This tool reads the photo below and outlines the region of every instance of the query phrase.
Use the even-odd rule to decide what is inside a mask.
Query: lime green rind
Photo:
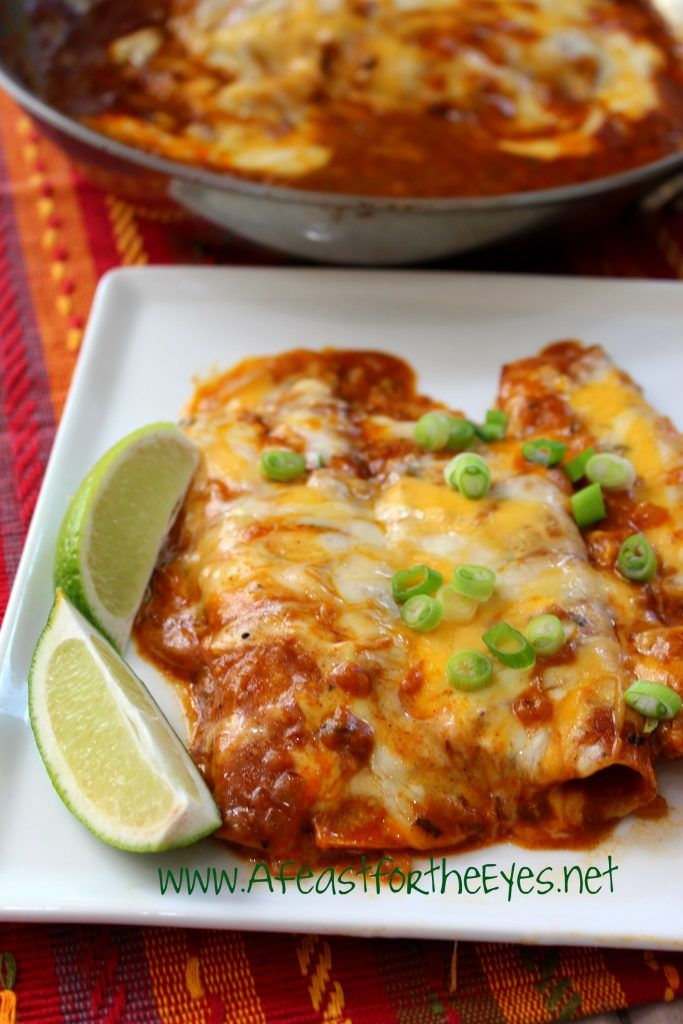
[[[41,734],[40,717],[37,710],[38,688],[37,678],[39,661],[45,645],[49,640],[63,603],[69,603],[62,591],[58,589],[46,624],[41,633],[31,661],[28,682],[28,701],[29,719],[36,745],[53,787],[64,804],[74,817],[97,838],[111,846],[127,852],[140,853],[159,853],[187,847],[213,834],[222,822],[221,815],[204,781],[193,764],[198,786],[202,789],[207,799],[207,810],[212,807],[215,812],[214,820],[195,832],[170,838],[157,843],[143,843],[123,842],[116,836],[98,829],[82,810],[74,802],[60,783],[59,774],[52,762],[44,738]],[[138,682],[157,709],[182,750],[188,756],[183,744],[143,683],[135,676]],[[124,662],[128,670],[135,675],[128,665]]]
[[[104,635],[120,654],[128,640],[128,628],[121,628],[117,634],[98,612],[99,600],[95,594],[89,594],[86,589],[86,581],[90,578],[83,560],[87,548],[86,537],[91,512],[98,490],[111,472],[115,469],[119,459],[140,441],[151,441],[155,435],[166,433],[177,438],[190,449],[191,442],[175,423],[160,421],[138,429],[125,437],[101,456],[81,483],[68,508],[61,525],[56,544],[53,574],[55,589],[61,589],[78,611]],[[169,528],[175,517],[171,514]],[[159,545],[164,540],[160,536]]]
[[[86,516],[98,483],[111,464],[114,448],[101,457],[83,480],[69,506],[61,524],[56,544],[53,573],[54,591],[61,590],[82,615],[90,621],[109,641],[118,650],[119,646],[90,605],[82,583],[83,577],[80,571],[80,555]]]

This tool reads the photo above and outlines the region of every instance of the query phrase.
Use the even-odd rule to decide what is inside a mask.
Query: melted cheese
[[[479,120],[481,107],[495,93],[499,114],[492,106],[479,127],[501,151],[546,161],[589,155],[600,146],[599,135],[613,119],[636,123],[658,108],[660,101],[657,78],[667,59],[656,43],[636,36],[619,23],[612,0],[382,0],[369,4],[338,0],[175,0],[167,29],[145,28],[113,42],[109,57],[122,72],[139,76],[143,91],[176,99],[182,110],[189,106],[189,116],[174,131],[173,118],[137,118],[129,112],[105,112],[90,120],[100,130],[175,158],[288,179],[309,175],[328,163],[334,155],[321,124],[326,108],[357,104],[376,115],[450,108],[461,118]]]
[[[417,453],[404,428],[370,407],[390,379],[391,367],[379,370],[378,390],[356,401],[346,399],[323,357],[302,355],[251,363],[199,389],[190,409],[188,431],[204,451],[204,463],[187,499],[182,528],[184,540],[173,565],[188,592],[193,633],[201,639],[202,662],[193,682],[198,718],[193,746],[224,812],[226,836],[259,845],[284,783],[304,792],[305,813],[320,847],[433,846],[489,838],[511,829],[525,806],[562,784],[629,761],[622,748],[624,667],[601,577],[588,562],[583,541],[568,511],[568,496],[547,476],[517,471],[518,443],[507,441],[480,449],[490,463],[494,486],[484,501],[470,501],[443,483],[446,454]],[[391,592],[391,577],[398,569],[426,562],[448,579],[457,563],[488,564],[497,574],[496,592],[468,623],[442,622],[434,632],[420,633],[405,627]],[[496,663],[493,684],[475,694],[455,690],[446,682],[445,665],[453,651],[483,649],[482,633],[503,620],[522,631],[531,618],[546,611],[562,616],[570,639],[561,661],[518,672]],[[262,479],[257,456],[275,440],[297,449],[333,452],[324,468],[313,461],[306,476],[284,485]],[[263,799],[271,810],[247,812],[234,805],[243,767],[255,746],[254,722],[259,743],[269,743],[272,756],[292,765],[271,781],[265,766],[240,785],[257,805]],[[532,691],[545,700],[545,713],[536,719],[516,715],[516,704]],[[651,785],[646,764],[633,773],[633,807]],[[359,381],[371,365],[360,352],[356,357]],[[291,739],[281,732],[283,721],[291,722]],[[410,403],[410,392],[389,404]],[[378,450],[378,423],[386,438]],[[561,798],[551,798],[560,819]]]
[[[584,349],[577,346],[560,369],[552,351],[524,364],[524,371],[517,374],[514,365],[505,372],[514,383],[505,387],[505,401],[516,417],[528,397],[528,389],[539,385],[552,402],[560,395],[573,422],[571,431],[599,449],[617,452],[630,460],[638,476],[626,499],[627,505],[621,512],[618,505],[610,523],[595,525],[595,535],[609,557],[601,556],[603,582],[615,614],[619,634],[630,660],[629,670],[633,678],[660,680],[683,693],[683,644],[680,640],[683,614],[683,441],[670,422],[656,413],[630,378],[614,366],[606,354],[599,348]],[[655,550],[660,568],[648,588],[628,582],[613,570],[620,541],[636,531],[645,533]],[[679,754],[683,747],[683,730],[678,724],[660,728],[657,735],[669,753]]]
[[[517,772],[533,771],[536,780],[555,779],[573,770],[577,753],[568,737],[579,738],[594,707],[593,699],[577,709],[573,696],[577,691],[611,703],[619,685],[619,651],[594,573],[587,564],[581,540],[566,511],[564,498],[553,485],[535,476],[496,481],[485,504],[473,502],[440,484],[407,478],[385,491],[376,504],[376,517],[387,526],[387,540],[397,566],[427,562],[448,580],[455,564],[482,564],[494,569],[497,575],[496,593],[469,624],[444,623],[432,634],[409,633],[411,653],[423,665],[427,682],[409,708],[417,717],[428,719],[447,713],[473,730],[471,719],[486,708],[488,728],[483,741],[496,756],[515,762]],[[569,690],[568,707],[558,700],[553,731],[544,737],[542,758],[537,744],[520,739],[520,726],[511,729],[510,705],[529,685],[530,673],[498,668],[496,686],[479,692],[475,702],[469,694],[453,693],[444,681],[444,666],[450,654],[461,649],[482,649],[481,634],[502,620],[521,630],[530,619],[552,609],[561,609],[570,623],[573,617],[581,621],[571,667],[560,673],[562,687]],[[493,465],[500,474],[513,452],[513,446],[501,446]],[[452,541],[446,556],[435,558],[434,538]]]

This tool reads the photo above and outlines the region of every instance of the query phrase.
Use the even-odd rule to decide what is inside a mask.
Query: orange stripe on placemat
[[[50,142],[38,133],[29,119],[5,96],[0,93],[0,131],[33,304],[41,334],[55,418],[60,414],[70,381],[77,348],[80,342],[96,283],[96,276],[75,191],[72,170],[64,155]],[[36,253],[46,254],[46,258],[36,258]]]
[[[197,992],[196,986],[188,986],[188,962],[191,958],[186,939],[187,933],[182,930],[158,929],[143,929],[143,942],[151,986],[161,1024],[206,1024],[210,1020],[206,998]],[[217,1018],[216,1024],[223,1024],[224,1016]]]
[[[134,207],[126,201],[111,194],[107,194],[105,201],[115,242],[123,266],[142,265],[148,264],[149,260],[144,244],[143,237],[137,222],[137,215]]]
[[[208,997],[221,1002],[225,1009],[225,1020],[235,1024],[266,1024],[266,1016],[260,1001],[241,933],[235,932],[207,931],[199,933],[194,950],[198,958],[202,982]],[[206,1024],[215,1024],[210,1017]],[[223,1019],[216,1017],[216,1024]]]
[[[583,1014],[590,1015],[624,1008],[628,1006],[626,995],[617,978],[609,971],[601,950],[597,949],[565,947],[561,951],[559,963],[559,971],[571,979],[572,988],[580,995]]]
[[[507,1024],[542,1024],[553,1017],[548,1011],[547,1000],[539,988],[544,974],[543,964],[532,955],[538,951],[515,946],[477,943],[476,950],[491,992],[502,1012]]]

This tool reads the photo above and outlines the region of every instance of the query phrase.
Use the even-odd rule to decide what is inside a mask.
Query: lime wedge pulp
[[[61,588],[73,604],[122,652],[128,640],[132,624],[165,537],[173,522],[199,461],[198,450],[175,424],[156,423],[130,434],[102,456],[82,482],[67,511],[59,533],[55,558],[55,588]]]
[[[154,852],[185,846],[213,832],[221,823],[220,814],[206,785],[188,753],[146,688],[112,647],[58,590],[48,622],[36,647],[29,676],[29,714],[38,747],[54,787],[71,812],[98,837],[112,845],[131,851]]]

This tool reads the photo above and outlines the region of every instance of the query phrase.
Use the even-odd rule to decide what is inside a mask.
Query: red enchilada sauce
[[[659,104],[636,121],[610,112],[593,134],[594,145],[583,155],[563,155],[545,159],[506,151],[498,145],[502,137],[514,139],[515,102],[484,67],[478,73],[475,98],[458,107],[454,102],[414,105],[408,97],[380,113],[358,101],[357,76],[363,73],[333,39],[321,50],[318,88],[301,106],[312,119],[316,141],[330,150],[331,158],[316,170],[286,175],[235,170],[212,142],[194,146],[191,154],[174,145],[192,124],[206,130],[209,138],[216,113],[199,114],[190,97],[193,82],[208,75],[206,67],[197,63],[167,26],[168,14],[184,7],[178,0],[103,0],[90,13],[66,20],[58,15],[64,6],[56,0],[37,0],[36,21],[52,27],[43,37],[55,40],[46,47],[46,98],[65,113],[159,155],[262,181],[319,191],[400,197],[481,196],[530,191],[587,181],[643,165],[680,149],[683,134],[683,75],[676,44],[653,9],[640,0],[607,1],[590,13],[595,24],[608,25],[657,46],[663,56],[663,66],[653,75]],[[524,25],[503,20],[479,24],[454,14],[452,30],[444,30],[443,11],[432,32],[423,29],[415,40],[422,58],[432,54],[437,68],[451,55],[456,63],[466,46],[498,65],[505,64],[500,38],[518,37],[520,44],[534,39],[534,32]],[[597,56],[572,53],[569,45],[566,67],[539,73],[546,113],[579,128],[592,109],[564,80],[577,75],[592,88],[602,73]],[[127,33],[150,26],[161,28],[164,42],[156,54],[140,66],[115,63],[107,54],[107,45]],[[100,115],[127,115],[151,130],[143,137],[117,135],[116,123],[97,122]],[[284,137],[291,128],[286,110],[278,123],[262,122],[263,136]],[[214,90],[233,83],[226,71],[210,68]],[[437,94],[443,84],[437,71],[423,82]],[[357,4],[356,16],[372,18],[374,4]],[[630,83],[620,83],[622,98],[630,99]],[[167,144],[155,139],[151,129],[166,132]],[[553,126],[538,137],[553,139]]]
[[[185,698],[186,711],[192,724],[192,755],[207,778],[225,819],[219,837],[263,851],[273,860],[295,856],[310,864],[345,861],[355,850],[410,848],[405,841],[397,841],[385,819],[385,808],[373,798],[342,794],[333,809],[312,817],[312,797],[296,767],[296,751],[323,748],[339,758],[342,778],[354,776],[372,757],[376,741],[373,726],[351,702],[358,698],[372,702],[382,668],[350,661],[325,672],[292,635],[260,641],[247,624],[225,648],[213,644],[219,609],[200,595],[180,566],[179,559],[191,543],[182,512],[156,569],[135,626],[135,637],[143,653],[174,678]],[[481,804],[468,806],[439,791],[428,791],[416,807],[415,826],[424,837],[419,847],[447,850],[455,844],[448,838],[462,828],[461,850],[508,837],[527,846],[590,846],[609,828],[606,818],[618,817],[649,801],[656,793],[649,740],[636,735],[632,721],[626,722],[620,735],[612,709],[600,706],[586,724],[585,744],[620,751],[614,763],[587,780],[577,779],[538,789],[532,785],[521,796],[515,821],[501,802],[506,780],[481,777]],[[415,419],[436,404],[416,393],[413,373],[405,363],[386,354],[333,351],[318,353],[297,351],[273,358],[268,369],[276,383],[298,373],[334,382],[334,397],[349,405],[349,422],[356,428],[354,462],[348,471],[365,480],[371,464],[384,458],[388,467],[395,455],[390,443],[383,455],[364,414],[369,410]],[[294,682],[316,703],[326,692],[336,692],[334,712],[313,728],[293,699],[285,703],[275,731],[262,735],[255,729],[253,743],[236,754],[222,748],[217,724],[238,709],[251,721],[260,722]],[[530,732],[553,722],[553,703],[537,675],[510,706],[518,723]],[[583,818],[558,840],[553,802],[566,791],[591,803]],[[425,683],[422,662],[411,662],[396,687],[404,715],[412,716],[413,700]],[[231,375],[200,386],[193,407],[222,409],[230,394]],[[575,654],[571,640],[543,666],[571,664]],[[227,606],[236,596],[226,590],[221,597],[220,623],[231,620]],[[444,747],[457,764],[458,753],[447,736]],[[344,844],[328,841],[342,829]],[[372,474],[381,479],[385,470],[376,464]],[[209,496],[214,483],[202,484]],[[479,772],[475,762],[466,771]],[[563,615],[561,607],[548,609]]]

